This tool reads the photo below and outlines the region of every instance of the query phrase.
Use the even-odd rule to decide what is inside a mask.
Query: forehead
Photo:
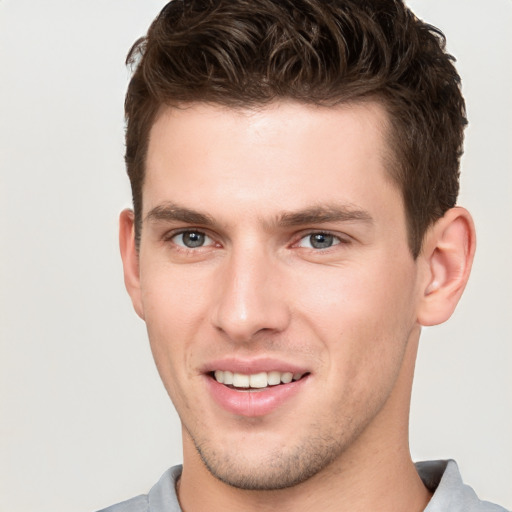
[[[146,176],[143,192],[143,201],[145,213],[163,201],[184,202],[214,206],[239,205],[243,210],[258,208],[262,209],[280,206],[288,210],[306,207],[310,204],[341,202],[348,204],[363,201],[370,203],[381,194],[384,186],[395,192],[386,199],[401,203],[400,195],[386,170],[389,152],[386,137],[388,119],[384,107],[375,102],[347,104],[335,107],[319,107],[290,102],[276,102],[258,109],[234,109],[221,106],[197,103],[177,108],[165,108],[159,114],[151,130],[146,165]]]

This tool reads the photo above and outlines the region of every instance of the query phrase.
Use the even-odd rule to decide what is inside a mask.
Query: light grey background
[[[143,323],[135,316],[125,292],[117,246],[117,214],[131,202],[123,165],[123,98],[129,75],[122,62],[130,45],[144,31],[165,2],[154,0],[45,0],[1,0],[0,5],[0,429],[0,510],[12,512],[88,512],[148,490],[167,467],[181,461],[179,424],[152,363]],[[450,50],[457,56],[470,116],[460,203],[471,209],[477,222],[479,246],[472,279],[456,315],[447,325],[425,330],[421,346],[412,406],[411,445],[414,458],[457,458],[464,477],[484,497],[512,508],[512,338],[509,327],[512,310],[512,169],[510,151],[512,143],[511,0],[410,0],[418,15],[441,28],[447,34]]]

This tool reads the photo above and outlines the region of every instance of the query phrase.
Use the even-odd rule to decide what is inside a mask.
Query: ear
[[[144,318],[141,296],[139,264],[139,256],[135,242],[135,227],[134,214],[132,210],[126,209],[121,212],[119,222],[119,241],[124,273],[124,280],[127,291],[131,298],[133,306],[139,317]]]
[[[425,237],[420,257],[425,269],[424,277],[421,286],[422,296],[420,300],[418,312],[418,322],[424,326],[436,325],[445,322],[452,314],[465,288],[470,273],[476,246],[476,238],[474,224],[471,216],[468,211],[460,207],[456,207],[451,209],[429,229]]]

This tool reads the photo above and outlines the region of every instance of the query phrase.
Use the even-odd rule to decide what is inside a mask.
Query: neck
[[[338,459],[311,478],[300,484],[286,489],[267,491],[252,491],[237,489],[226,484],[211,475],[200,458],[190,437],[184,430],[184,467],[178,494],[183,512],[198,512],[206,509],[212,512],[231,512],[242,510],[250,512],[262,512],[278,510],[282,512],[302,512],[318,509],[328,512],[378,510],[384,512],[420,512],[424,510],[431,496],[419,477],[410,456],[408,440],[408,421],[410,397],[419,332],[419,328],[416,336],[412,335],[404,357],[404,363],[392,393],[383,408],[353,444]]]
[[[178,493],[180,503],[184,512],[198,512],[206,509],[212,512],[233,512],[241,510],[249,512],[268,512],[278,510],[282,512],[303,512],[319,509],[329,512],[378,510],[384,512],[422,512],[432,497],[421,481],[409,456],[400,457],[395,451],[392,464],[388,463],[385,457],[373,462],[370,467],[349,467],[343,469],[332,467],[319,473],[305,482],[291,488],[271,491],[251,491],[236,489],[217,480],[205,469],[201,461],[198,461],[205,473],[202,478],[197,478],[198,472],[194,472],[194,480],[190,480],[192,465],[186,464]]]

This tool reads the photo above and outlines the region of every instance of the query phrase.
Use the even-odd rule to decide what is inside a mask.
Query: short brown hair
[[[407,216],[409,243],[413,257],[418,256],[426,229],[456,203],[459,185],[459,165],[463,141],[463,129],[467,123],[459,76],[453,65],[454,58],[445,52],[445,39],[442,32],[418,19],[400,0],[174,0],[166,5],[152,24],[146,36],[135,42],[128,55],[127,64],[136,66],[125,99],[126,129],[126,166],[131,183],[136,222],[136,241],[140,240],[143,183],[150,130],[162,105],[176,105],[192,102],[208,102],[234,107],[255,107],[283,98],[305,103],[330,106],[345,102],[377,99],[386,107],[389,115],[389,143],[394,157],[390,172],[402,192]]]

